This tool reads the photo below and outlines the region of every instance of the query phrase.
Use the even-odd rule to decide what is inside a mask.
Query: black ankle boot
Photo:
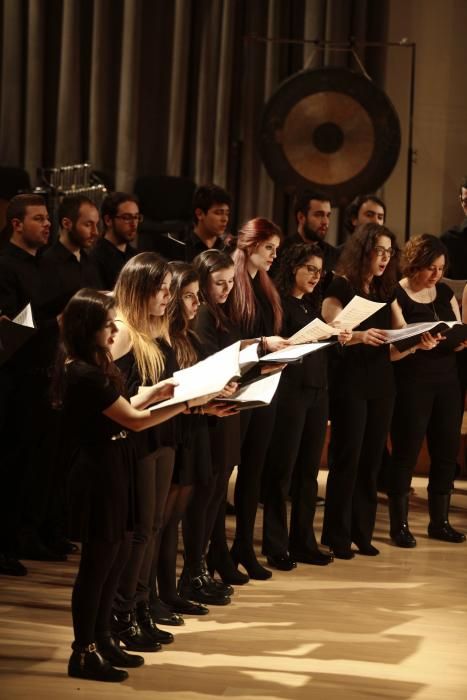
[[[243,585],[249,582],[249,576],[239,571],[235,565],[228,549],[224,551],[214,551],[210,549],[207,554],[206,561],[210,575],[213,576],[216,570],[224,583],[234,585]]]
[[[158,651],[162,648],[160,643],[152,640],[140,627],[136,619],[135,612],[124,612],[114,611],[112,616],[111,629],[112,635],[119,639],[125,646],[127,650],[146,652],[153,652]]]
[[[144,665],[144,657],[137,655],[132,655],[127,653],[120,647],[119,640],[116,640],[110,635],[99,640],[98,639],[97,645],[98,651],[105,660],[109,662],[113,666],[127,668],[135,668]]]
[[[80,646],[75,644],[72,645],[73,651],[68,664],[68,675],[71,677],[108,682],[120,682],[128,679],[128,673],[123,670],[116,669],[98,652],[95,644],[91,644],[87,646]]]
[[[390,535],[395,545],[402,548],[414,548],[416,545],[416,541],[409,529],[408,522],[408,513],[409,497],[407,493],[400,495],[388,495],[388,503],[390,519]]]
[[[465,534],[453,529],[448,519],[451,494],[434,494],[428,493],[428,502],[430,518],[430,522],[428,526],[428,534],[430,538],[436,539],[452,543],[463,543],[466,539]]]
[[[272,572],[261,565],[258,561],[252,547],[245,546],[234,541],[231,551],[231,556],[233,561],[236,565],[241,564],[243,565],[251,579],[260,580],[266,580],[272,577]]]
[[[219,591],[212,587],[210,578],[204,571],[201,563],[196,567],[185,568],[182,573],[178,583],[178,593],[181,597],[207,605],[213,605],[222,606],[231,603],[230,597],[223,594]]]
[[[205,558],[203,558],[201,562],[201,569],[211,589],[222,594],[226,596],[231,596],[234,594],[234,590],[232,586],[221,581],[214,579],[208,569]]]
[[[148,602],[141,602],[137,604],[136,613],[136,618],[140,627],[147,636],[153,641],[162,644],[168,644],[174,642],[174,637],[170,632],[164,631],[159,629],[152,618]]]

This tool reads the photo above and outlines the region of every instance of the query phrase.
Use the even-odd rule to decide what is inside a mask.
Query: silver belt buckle
[[[126,430],[123,430],[118,433],[118,434],[111,436],[111,440],[114,441],[121,439],[126,439],[128,435],[128,434]]]

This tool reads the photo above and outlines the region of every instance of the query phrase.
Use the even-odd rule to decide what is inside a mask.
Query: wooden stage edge
[[[411,528],[419,543],[415,550],[402,550],[392,546],[387,535],[388,520],[385,496],[380,499],[374,544],[382,551],[377,558],[357,556],[352,561],[337,561],[326,567],[300,565],[290,573],[276,572],[268,582],[252,582],[236,589],[231,605],[210,609],[209,616],[187,619],[184,627],[174,628],[175,642],[156,654],[144,654],[145,666],[130,671],[130,678],[122,684],[106,684],[67,678],[66,669],[71,639],[70,594],[78,559],[76,555],[64,564],[27,562],[31,574],[24,578],[0,577],[0,700],[110,699],[207,700],[220,697],[262,700],[377,700],[460,700],[467,697],[467,544],[454,545],[427,539],[426,479],[414,478],[415,493],[411,499]],[[451,524],[467,532],[467,481],[458,481],[453,499]],[[259,545],[262,510],[258,512],[256,536]],[[322,508],[318,508],[317,533],[322,525]],[[228,518],[229,536],[233,534],[234,518]]]

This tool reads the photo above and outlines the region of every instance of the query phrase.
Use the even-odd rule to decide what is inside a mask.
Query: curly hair
[[[239,231],[236,240],[236,248],[232,255],[235,267],[235,284],[228,300],[228,313],[232,322],[249,332],[253,329],[256,311],[255,297],[247,265],[248,259],[257,245],[265,242],[275,236],[282,242],[282,233],[278,226],[266,218],[255,218],[245,223]],[[274,332],[279,334],[282,324],[283,313],[279,294],[267,272],[263,270],[257,270],[261,287],[273,310],[274,320]]]
[[[351,285],[358,294],[364,292],[371,264],[371,254],[380,236],[387,236],[391,241],[391,247],[395,250],[395,254],[390,260],[382,276],[374,276],[370,283],[370,294],[383,301],[387,301],[392,297],[398,276],[398,268],[399,250],[394,233],[384,226],[373,223],[369,223],[357,227],[353,235],[347,240],[336,268],[336,273],[345,276]]]
[[[448,252],[446,247],[440,239],[433,235],[425,233],[410,239],[406,244],[403,250],[402,261],[402,271],[403,275],[410,278],[418,272],[431,266],[437,258],[444,256],[445,260],[445,269],[448,265]]]
[[[284,296],[290,296],[295,284],[295,276],[298,268],[306,264],[311,257],[317,257],[323,260],[323,252],[317,244],[313,243],[306,244],[299,243],[291,246],[282,253],[279,270],[275,280],[278,290]]]

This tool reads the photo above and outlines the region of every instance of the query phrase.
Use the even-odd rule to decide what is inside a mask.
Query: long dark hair
[[[103,329],[108,319],[108,312],[115,307],[115,299],[111,296],[92,289],[84,288],[76,293],[70,300],[62,314],[60,326],[60,339],[57,360],[52,385],[52,399],[55,407],[61,406],[64,390],[66,365],[72,361],[80,361],[98,367],[107,378],[109,382],[113,382],[121,391],[122,387],[121,374],[113,361],[109,350],[98,345],[96,341],[96,334]]]
[[[239,231],[236,240],[236,248],[232,255],[235,267],[235,285],[229,297],[228,310],[229,316],[234,323],[244,327],[247,332],[253,330],[256,311],[255,297],[247,265],[249,256],[253,253],[255,248],[258,244],[263,243],[276,236],[282,241],[282,233],[278,226],[268,219],[262,218],[255,218],[245,223]],[[263,270],[257,271],[261,287],[272,308],[274,317],[274,332],[279,334],[282,324],[283,313],[279,295],[267,272]]]
[[[221,270],[225,270],[230,268],[234,268],[234,263],[231,257],[225,252],[214,249],[209,249],[198,255],[193,261],[193,265],[199,276],[200,290],[202,298],[212,314],[215,320],[216,328],[227,332],[229,323],[227,316],[222,306],[213,300],[210,290],[210,275]]]
[[[281,257],[279,271],[275,281],[279,292],[284,296],[290,296],[294,287],[296,273],[298,268],[306,264],[311,257],[317,257],[323,260],[323,255],[322,251],[316,243],[300,244],[301,243],[292,245],[284,250]]]
[[[190,327],[189,320],[186,316],[184,309],[182,298],[183,291],[185,287],[192,283],[199,282],[199,275],[191,264],[179,261],[170,263],[170,270],[172,273],[172,279],[170,288],[171,298],[168,307],[169,329],[170,338],[179,366],[183,368],[193,365],[198,361],[198,356],[195,348],[191,339],[197,337],[194,332]]]
[[[396,253],[391,258],[382,276],[374,276],[370,283],[370,294],[381,301],[387,301],[391,299],[397,282],[398,272],[399,249],[395,235],[389,229],[384,226],[372,223],[357,226],[354,233],[346,242],[336,268],[336,274],[345,276],[357,294],[364,292],[371,264],[371,255],[379,237],[386,236],[391,239],[391,246]]]

